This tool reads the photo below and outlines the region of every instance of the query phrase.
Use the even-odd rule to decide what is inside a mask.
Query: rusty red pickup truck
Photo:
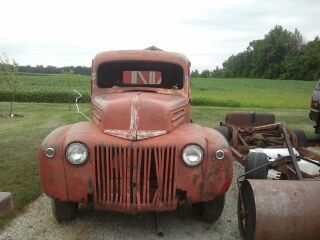
[[[203,127],[191,121],[191,93],[190,62],[184,55],[155,49],[129,50],[101,52],[92,60],[91,91],[92,121],[80,122],[55,129],[46,137],[41,146],[39,163],[42,189],[45,194],[52,198],[52,208],[54,217],[59,221],[65,221],[75,219],[78,209],[79,203],[91,203],[96,210],[107,210],[128,213],[172,211],[182,204],[190,204],[200,220],[213,222],[219,218],[224,207],[225,195],[232,181],[232,162],[231,153],[228,143],[221,133],[213,128]]]

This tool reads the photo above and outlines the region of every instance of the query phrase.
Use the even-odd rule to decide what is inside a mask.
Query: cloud
[[[4,51],[17,60],[20,64],[69,65],[90,65],[92,57],[98,52],[106,50],[125,49],[142,49],[151,45],[155,45],[165,50],[185,53],[190,58],[193,68],[203,69],[208,68],[213,69],[217,65],[221,65],[230,55],[244,50],[251,40],[263,38],[266,33],[277,24],[292,31],[296,28],[303,34],[308,41],[313,39],[319,32],[317,25],[320,21],[320,2],[313,0],[296,1],[282,0],[277,1],[249,0],[240,1],[232,0],[217,1],[213,0],[183,1],[185,2],[164,0],[156,3],[145,0],[127,1],[121,0],[109,2],[96,0],[86,1],[69,1],[57,0],[53,2],[46,0],[34,0],[24,1],[12,0],[3,2],[0,21],[7,24],[2,24],[0,35],[0,52]]]

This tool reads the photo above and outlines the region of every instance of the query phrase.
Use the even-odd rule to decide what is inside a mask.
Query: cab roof
[[[163,62],[172,63],[180,65],[184,68],[188,68],[190,65],[190,63],[186,56],[182,54],[173,52],[167,52],[152,46],[144,50],[128,50],[108,51],[102,52],[97,54],[93,60],[93,68],[95,69],[102,63],[114,61],[142,61]]]

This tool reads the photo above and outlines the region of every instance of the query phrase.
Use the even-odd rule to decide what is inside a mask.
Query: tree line
[[[65,72],[83,75],[90,75],[91,71],[91,69],[90,67],[82,66],[71,66],[57,67],[49,65],[47,66],[39,65],[33,66],[28,65],[24,66],[19,66],[19,72],[31,73],[48,74],[56,74],[67,73]]]
[[[246,50],[237,54],[230,56],[227,60],[223,62],[223,68],[216,67],[214,71],[204,70],[200,73],[196,69],[192,73],[192,77],[232,77],[255,78],[278,79],[309,80],[316,80],[320,78],[320,39],[318,36],[312,41],[305,43],[302,35],[297,29],[293,32],[288,31],[281,26],[277,25],[265,35],[263,39],[251,41],[246,49]]]

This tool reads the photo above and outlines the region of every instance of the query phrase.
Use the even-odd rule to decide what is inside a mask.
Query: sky
[[[281,25],[286,29],[293,32],[296,27],[303,35],[305,42],[313,40],[315,36],[320,35],[320,0],[267,0],[192,0],[177,1],[171,0],[152,1],[142,0],[123,0],[111,1],[87,0],[83,1],[63,0],[48,1],[44,0],[0,0],[0,53],[5,52],[10,58],[14,58],[20,65],[45,65],[64,66],[75,65],[90,66],[92,58],[99,52],[111,50],[134,49],[143,49],[152,45],[156,46],[164,50],[183,53],[188,57],[192,64],[192,69],[213,69],[217,66],[221,67],[223,62],[231,55],[244,50],[252,40],[260,39],[276,25]]]

